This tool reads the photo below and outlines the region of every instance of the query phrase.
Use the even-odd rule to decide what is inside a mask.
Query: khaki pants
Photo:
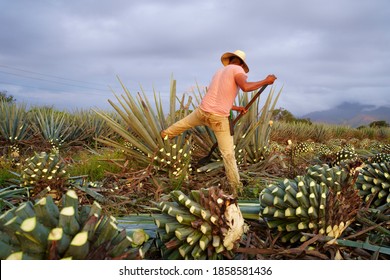
[[[221,152],[227,178],[232,189],[235,192],[242,187],[239,176],[238,169],[235,157],[233,137],[230,134],[230,130],[228,117],[224,116],[221,116],[206,112],[198,108],[181,120],[175,123],[166,129],[162,131],[161,136],[163,137],[168,136],[170,139],[193,127],[204,125],[210,127],[213,131],[217,139],[219,149]]]

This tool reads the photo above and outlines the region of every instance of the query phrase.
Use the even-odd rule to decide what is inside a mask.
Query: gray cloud
[[[347,0],[311,1],[295,1],[283,0],[266,2],[253,0],[243,1],[234,0],[164,1],[60,1],[18,1],[1,1],[0,11],[0,90],[6,90],[20,100],[71,108],[80,107],[107,107],[107,98],[113,98],[108,86],[121,93],[116,76],[117,74],[133,94],[140,90],[140,84],[150,95],[153,89],[166,96],[169,90],[169,80],[172,74],[177,80],[179,93],[187,90],[197,83],[207,86],[212,74],[220,65],[219,57],[224,51],[245,50],[250,68],[249,80],[258,80],[273,72],[278,76],[276,87],[285,86],[278,105],[298,114],[328,108],[344,101],[351,101],[379,105],[389,105],[390,73],[390,33],[388,29],[390,18],[390,2],[385,0],[363,1]],[[46,75],[51,75],[72,80],[55,79]],[[31,71],[23,72],[15,69]]]

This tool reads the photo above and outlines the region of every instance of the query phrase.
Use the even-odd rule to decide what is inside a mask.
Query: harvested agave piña
[[[162,256],[166,259],[221,259],[233,249],[244,233],[245,226],[243,217],[235,199],[218,188],[212,187],[213,188],[192,191],[189,196],[180,191],[171,191],[169,200],[160,202],[158,205],[164,215],[155,215],[155,222],[159,229],[158,234],[160,240]]]
[[[302,232],[313,233],[318,233],[334,237],[340,236],[345,229],[354,219],[361,204],[361,199],[354,187],[354,182],[356,178],[357,174],[351,176],[348,172],[340,170],[340,167],[329,168],[328,165],[314,167],[304,176],[298,176],[293,179],[286,179],[275,184],[271,184],[262,191],[260,195],[260,215],[266,222],[269,227],[282,233],[280,238],[284,242],[288,242],[292,243],[305,241],[308,238],[302,234]]]
[[[90,206],[82,206],[79,211],[78,198],[74,190],[69,190],[62,199],[62,208],[58,208],[51,196],[43,197],[35,203],[29,202],[24,203],[17,207],[6,212],[0,216],[0,259],[95,259],[138,259],[140,247],[148,238],[147,234],[138,232],[128,235],[124,229],[120,230],[114,217],[103,215],[100,205],[95,202]]]
[[[356,185],[359,190],[360,195],[364,197],[364,201],[374,207],[379,207],[387,204],[388,206],[390,203],[390,161],[379,162],[375,162],[368,164],[361,169],[357,180]]]

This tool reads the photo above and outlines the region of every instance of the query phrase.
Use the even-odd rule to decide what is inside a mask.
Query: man
[[[276,78],[275,75],[268,75],[264,80],[253,82],[248,82],[246,73],[248,73],[249,69],[245,61],[246,55],[242,50],[236,50],[234,53],[229,52],[222,54],[221,61],[224,66],[216,72],[208,88],[207,92],[203,98],[199,107],[190,114],[161,132],[162,137],[172,138],[195,126],[206,125],[212,129],[218,141],[218,146],[222,156],[226,174],[233,194],[237,196],[237,191],[241,190],[242,186],[235,157],[233,137],[230,132],[229,120],[230,110],[234,110],[246,114],[246,107],[237,106],[233,106],[234,101],[240,89],[245,92],[253,91],[265,85],[273,84]]]

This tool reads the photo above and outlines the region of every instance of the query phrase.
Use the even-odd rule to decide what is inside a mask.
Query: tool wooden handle
[[[264,85],[263,87],[259,89],[259,90],[255,95],[245,107],[245,108],[247,111],[256,100],[260,95],[266,88],[269,85]],[[237,123],[240,118],[245,114],[241,112],[240,112],[238,116],[233,120],[233,125]]]

